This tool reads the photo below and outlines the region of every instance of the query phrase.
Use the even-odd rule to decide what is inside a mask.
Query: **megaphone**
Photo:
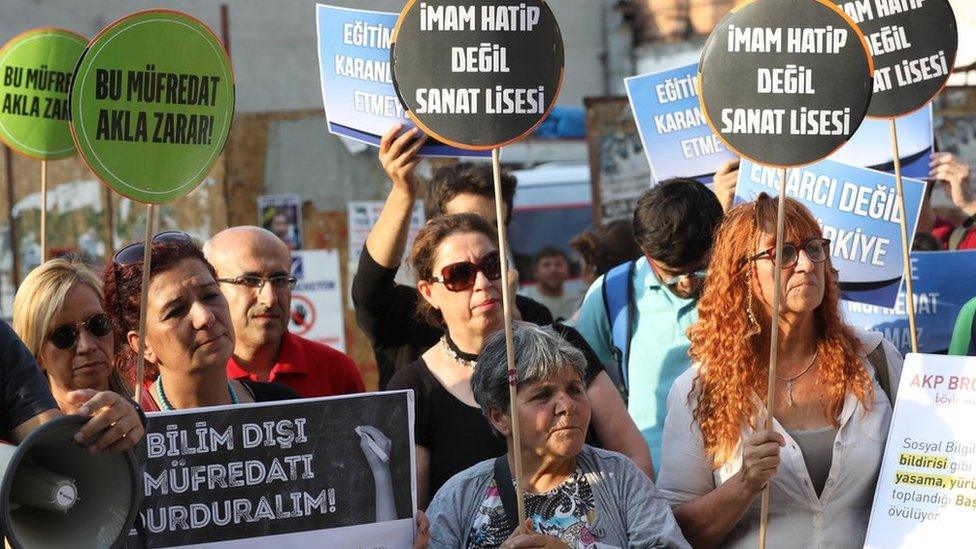
[[[0,444],[0,520],[4,535],[12,548],[100,548],[119,547],[123,545],[136,517],[141,499],[139,487],[139,467],[131,451],[91,454],[72,438],[88,419],[80,416],[63,416],[37,427],[19,446]]]

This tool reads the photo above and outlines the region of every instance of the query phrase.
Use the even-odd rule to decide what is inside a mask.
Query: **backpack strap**
[[[875,349],[870,352],[866,358],[873,367],[875,371],[875,377],[886,395],[891,396],[891,385],[890,374],[888,368],[888,362],[883,345],[884,341],[883,339]]]
[[[494,479],[496,486],[499,490],[500,497],[505,515],[506,521],[509,527],[508,531],[511,532],[518,526],[518,518],[516,497],[506,453],[494,460]]]
[[[966,236],[969,229],[965,224],[954,228],[950,234],[947,245],[947,250],[958,250],[960,245]]]
[[[631,261],[616,266],[605,274],[602,289],[603,300],[608,323],[611,329],[613,353],[617,368],[611,368],[608,373],[617,386],[626,390],[629,386],[628,361],[632,337],[634,314],[634,309],[631,305],[634,295],[632,280],[636,267],[636,261]]]

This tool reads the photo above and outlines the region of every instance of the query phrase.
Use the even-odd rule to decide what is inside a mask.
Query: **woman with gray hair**
[[[499,458],[486,460],[454,476],[440,488],[429,507],[430,548],[487,547],[568,547],[577,548],[614,547],[688,547],[664,498],[649,479],[623,454],[590,447],[584,443],[590,418],[590,406],[584,386],[585,362],[583,354],[550,329],[519,322],[512,328],[519,393],[513,407],[521,425],[520,441],[512,438],[505,337],[501,330],[488,338],[470,380],[474,396],[495,433],[505,437],[509,452]],[[511,464],[513,450],[521,452],[527,521],[516,529]]]

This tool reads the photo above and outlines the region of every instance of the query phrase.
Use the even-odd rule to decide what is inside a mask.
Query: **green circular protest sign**
[[[73,71],[87,43],[85,37],[66,30],[51,28],[38,28],[21,33],[6,43],[0,51],[0,140],[14,150],[24,155],[44,160],[61,159],[76,153],[69,129],[68,100]]]
[[[113,190],[131,199],[146,203],[165,203],[186,195],[204,179],[223,148],[233,118],[235,97],[232,69],[222,44],[205,24],[181,12],[152,10],[129,15],[103,29],[88,45],[75,72],[70,98],[72,117],[71,128],[78,150],[94,173]]]

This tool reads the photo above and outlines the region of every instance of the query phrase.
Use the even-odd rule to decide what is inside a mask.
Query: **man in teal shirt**
[[[619,369],[616,377],[623,380],[629,411],[648,444],[656,469],[660,462],[661,444],[668,394],[674,380],[689,367],[687,328],[697,320],[697,303],[714,234],[722,218],[722,207],[714,194],[702,184],[693,180],[676,178],[664,182],[644,193],[637,203],[634,216],[634,236],[643,253],[629,271],[631,317],[629,349],[618,349],[614,342],[610,308],[606,298],[609,292],[626,292],[604,287],[607,277],[614,278],[613,271],[597,279],[589,289],[583,302],[577,328],[604,363]],[[622,355],[624,364],[613,366]]]

